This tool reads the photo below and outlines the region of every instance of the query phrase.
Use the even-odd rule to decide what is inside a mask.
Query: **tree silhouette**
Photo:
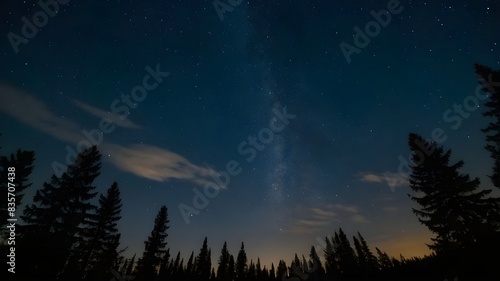
[[[481,130],[486,134],[486,142],[487,140],[486,150],[490,152],[490,156],[494,161],[493,172],[490,177],[494,185],[498,188],[500,188],[500,71],[493,71],[492,69],[482,65],[476,64],[475,67],[475,72],[480,83],[485,86],[481,90],[487,94],[489,98],[485,104],[488,109],[487,111],[483,112],[483,116],[488,117],[493,120],[489,123],[487,127]]]
[[[311,248],[309,256],[309,263],[308,267],[309,269],[308,271],[311,275],[309,280],[313,281],[317,281],[324,280],[325,276],[325,270],[322,265],[319,257],[314,246],[311,246]]]
[[[235,263],[234,256],[232,255],[230,255],[228,266],[227,277],[227,279],[231,281],[235,279],[236,273]]]
[[[157,273],[157,269],[162,259],[162,255],[166,252],[165,248],[167,244],[166,239],[168,235],[166,231],[170,227],[168,226],[169,220],[168,221],[167,206],[162,206],[159,211],[155,219],[153,230],[147,240],[144,242],[145,246],[145,250],[138,264],[137,275],[137,280],[150,280],[154,278]]]
[[[409,195],[411,199],[417,202],[422,208],[418,210],[413,207],[413,211],[417,216],[419,221],[430,229],[437,236],[431,240],[435,243],[429,246],[438,253],[460,250],[475,247],[480,239],[482,233],[494,231],[494,228],[488,220],[497,210],[498,199],[486,197],[492,190],[479,190],[480,182],[478,178],[471,180],[468,175],[459,172],[465,162],[460,161],[453,165],[449,164],[451,153],[450,149],[446,152],[434,142],[429,142],[415,134],[409,134],[409,143],[412,154],[413,165],[411,166],[412,172],[409,180],[411,189],[424,195]]]
[[[200,280],[206,280],[210,277],[211,273],[211,252],[207,244],[207,237],[205,237],[202,247],[199,254],[198,255],[195,260],[195,272],[197,276],[198,276]]]
[[[358,231],[358,237],[354,236],[353,237],[354,244],[356,251],[357,258],[360,271],[364,273],[364,277],[371,276],[376,272],[378,267],[377,260],[369,248],[366,242]]]
[[[244,280],[246,276],[247,270],[247,256],[244,248],[244,244],[242,241],[241,247],[238,253],[236,263],[236,280]]]
[[[106,195],[100,195],[99,202],[99,206],[95,214],[91,215],[88,224],[88,228],[82,232],[82,240],[78,247],[74,256],[78,258],[77,261],[80,265],[79,276],[85,276],[89,275],[89,279],[95,280],[100,279],[111,279],[110,269],[114,267],[118,258],[118,248],[120,237],[117,227],[117,223],[121,218],[121,207],[122,207],[119,188],[117,183],[113,182]]]
[[[94,181],[100,173],[100,165],[101,156],[96,147],[92,146],[78,155],[74,164],[68,166],[67,171],[59,177],[53,175],[50,183],[45,182],[42,189],[37,191],[33,199],[33,204],[26,206],[22,216],[25,223],[20,229],[21,251],[26,251],[24,265],[27,269],[22,271],[37,274],[40,278],[52,278],[62,272],[69,256],[77,243],[81,242],[80,238],[89,221],[92,212],[96,207],[89,201],[96,196]]]
[[[228,250],[227,249],[227,244],[228,243],[224,242],[221,252],[221,254],[219,258],[217,272],[217,276],[219,280],[224,280],[224,281],[228,280],[230,281],[230,277],[229,272],[230,258],[230,254]]]

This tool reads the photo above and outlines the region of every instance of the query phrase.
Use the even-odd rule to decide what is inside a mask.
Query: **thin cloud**
[[[102,119],[106,118],[112,121],[112,123],[120,127],[122,127],[132,129],[138,129],[141,127],[140,126],[131,121],[125,116],[125,118],[118,114],[113,112],[108,112],[95,107],[80,101],[76,100],[72,101],[76,106],[89,113],[93,115]]]
[[[211,168],[199,166],[192,163],[181,155],[175,153],[155,146],[147,145],[134,145],[127,147],[114,144],[106,145],[107,153],[111,155],[108,159],[113,165],[122,170],[136,175],[142,177],[157,181],[164,182],[173,179],[187,180],[199,185],[203,185],[209,182],[213,182],[210,178],[211,174],[217,175],[217,172]]]
[[[324,232],[326,227],[330,226],[334,223],[342,220],[347,219],[354,223],[371,223],[364,215],[359,212],[359,208],[357,206],[344,204],[329,204],[324,207],[299,208],[299,219],[295,220],[291,227],[286,231],[293,233],[297,233],[302,234],[307,233]]]
[[[83,137],[80,132],[78,124],[66,119],[60,117],[51,112],[47,105],[43,102],[37,99],[31,95],[21,90],[11,87],[3,85],[0,85],[0,111],[9,115],[21,122],[45,133],[59,140],[65,141],[73,143],[80,141]]]
[[[140,177],[163,182],[173,179],[185,180],[200,185],[212,182],[211,175],[217,175],[216,171],[210,168],[196,165],[180,155],[159,147],[148,145],[135,145],[127,147],[102,141],[98,149],[104,154],[108,154],[113,157],[106,158],[112,164],[123,171],[131,173]],[[61,141],[76,144],[85,139],[78,124],[70,120],[58,116],[52,112],[44,102],[22,90],[0,84],[0,111],[27,125],[43,132]],[[96,116],[101,117],[103,111],[77,101],[77,106],[85,110],[94,112]],[[129,121],[123,122],[119,124],[130,129],[137,125]]]
[[[403,187],[408,185],[408,176],[407,174],[387,172],[380,174],[369,172],[360,172],[357,176],[360,181],[371,183],[379,183],[386,184],[390,187],[393,192],[396,187]]]

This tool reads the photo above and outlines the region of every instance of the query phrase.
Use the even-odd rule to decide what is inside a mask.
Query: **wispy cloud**
[[[313,207],[309,208],[299,207],[297,212],[299,217],[288,230],[288,232],[295,233],[312,233],[324,231],[326,227],[331,226],[333,223],[345,220],[355,223],[368,223],[370,222],[364,215],[359,212],[359,208],[357,206],[344,204],[329,204],[323,207]]]
[[[213,174],[217,175],[217,173],[213,168],[199,166],[192,163],[181,155],[175,153],[155,146],[147,145],[134,145],[127,147],[114,144],[105,145],[106,150],[111,156],[107,160],[122,170],[136,175],[142,177],[157,181],[167,181],[173,179],[187,180],[196,184],[203,185],[210,181],[209,176]]]
[[[138,129],[141,127],[140,126],[131,121],[125,116],[125,118],[117,113],[105,111],[93,106],[77,100],[74,100],[73,103],[78,107],[91,114],[95,116],[103,119],[106,118],[112,121],[112,123],[120,127],[128,128],[133,129]]]
[[[177,153],[158,147],[150,145],[133,145],[128,147],[109,143],[104,140],[98,148],[104,154],[109,154],[113,157],[106,158],[111,164],[124,171],[145,178],[157,181],[167,181],[173,179],[185,180],[200,185],[209,182],[211,174],[218,174],[213,169],[196,165]],[[0,111],[11,116],[21,122],[43,132],[60,141],[76,144],[85,138],[78,123],[58,116],[52,112],[44,102],[22,90],[0,84]],[[138,128],[139,126],[128,120],[123,121],[116,115],[109,115],[105,112],[92,106],[76,101],[75,103],[78,107],[99,117],[110,118],[116,124],[126,128]]]
[[[83,137],[80,133],[78,124],[64,118],[58,116],[51,112],[46,104],[26,92],[13,87],[2,85],[0,85],[0,111],[9,115],[21,122],[45,133],[59,140],[70,142],[77,142]]]
[[[408,175],[399,173],[386,172],[382,174],[379,174],[371,172],[361,172],[357,174],[359,180],[370,183],[379,183],[386,184],[390,187],[393,192],[396,187],[403,187],[408,185]]]

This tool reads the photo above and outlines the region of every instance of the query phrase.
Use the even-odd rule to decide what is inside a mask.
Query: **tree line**
[[[373,251],[359,232],[350,238],[340,227],[331,237],[325,237],[324,248],[319,250],[312,246],[308,255],[294,256],[288,264],[283,259],[269,267],[261,265],[260,259],[248,261],[243,241],[236,256],[229,253],[226,241],[222,246],[217,264],[212,264],[212,253],[206,236],[197,256],[193,250],[186,262],[179,252],[171,254],[167,244],[169,224],[167,206],[161,206],[154,220],[154,227],[144,243],[144,251],[140,257],[124,258],[117,225],[121,218],[122,204],[118,182],[113,182],[104,194],[97,194],[94,182],[101,172],[101,155],[95,145],[79,153],[74,163],[60,176],[54,175],[37,190],[30,203],[22,211],[21,222],[16,225],[16,279],[25,280],[135,280],[139,281],[168,280],[272,281],[283,280],[309,280],[313,281],[334,280],[434,280],[459,276],[460,280],[476,280],[483,276],[489,277],[500,276],[497,266],[500,249],[500,198],[492,196],[492,190],[482,187],[480,180],[462,172],[464,161],[450,163],[451,151],[440,144],[410,132],[408,139],[412,163],[410,167],[409,185],[413,193],[407,196],[419,206],[412,209],[418,220],[434,234],[430,247],[432,254],[424,257],[394,258],[377,248]],[[486,149],[494,162],[490,176],[494,188],[500,188],[500,82],[500,72],[481,65],[475,65],[475,72],[488,98],[483,115],[490,120],[488,127],[481,129],[485,133]],[[18,149],[14,154],[0,157],[0,177],[6,180],[9,166],[16,168],[16,206],[22,205],[24,191],[32,186],[29,177],[34,168],[35,152]],[[2,235],[6,240],[9,234],[5,231],[8,217],[7,200],[1,199],[0,204]],[[0,187],[2,198],[7,198],[7,183],[2,181]],[[5,242],[0,248],[3,257],[9,253],[10,247]],[[2,274],[12,278],[5,268]]]

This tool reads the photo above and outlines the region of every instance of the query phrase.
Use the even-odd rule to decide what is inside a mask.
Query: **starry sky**
[[[198,252],[206,235],[215,261],[225,240],[234,256],[244,240],[249,259],[260,259],[263,264],[277,263],[281,259],[289,262],[295,253],[307,255],[311,244],[321,251],[320,239],[341,228],[350,236],[360,231],[372,248],[377,246],[391,255],[420,256],[430,253],[424,243],[430,243],[430,233],[410,211],[414,204],[406,195],[410,192],[405,176],[399,168],[402,159],[408,159],[407,135],[412,131],[430,139],[435,128],[447,135],[443,145],[453,151],[452,160],[465,160],[464,172],[481,178],[483,188],[492,188],[487,176],[492,164],[484,148],[484,136],[480,131],[488,122],[480,113],[485,109],[476,95],[477,80],[474,74],[474,62],[500,69],[500,1],[494,1],[196,1],[164,0],[62,1],[55,6],[41,6],[35,1],[6,0],[0,12],[0,127],[0,153],[4,155],[18,148],[36,151],[36,161],[25,203],[67,160],[69,151],[77,151],[92,137],[103,156],[102,173],[96,181],[98,191],[103,192],[116,180],[121,190],[123,205],[120,228],[125,255],[140,254],[161,204],[168,206],[170,223],[168,243],[172,253],[179,251],[186,260],[192,250]],[[383,25],[371,26],[369,43],[356,48],[357,28],[363,31],[378,12],[390,8],[398,8]],[[347,56],[341,47],[347,45],[354,50]],[[210,196],[203,201],[197,197],[205,192]],[[182,215],[188,209],[197,211],[190,215]],[[457,107],[465,108],[462,115],[456,112]]]

